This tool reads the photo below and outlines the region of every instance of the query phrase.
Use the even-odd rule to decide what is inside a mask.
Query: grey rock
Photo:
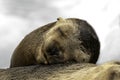
[[[9,69],[0,70],[0,80],[120,80],[120,62],[107,62],[109,63],[105,63],[101,65],[98,65],[86,63],[80,63],[82,64],[76,63],[59,64],[49,65],[38,65],[23,67],[7,68]]]

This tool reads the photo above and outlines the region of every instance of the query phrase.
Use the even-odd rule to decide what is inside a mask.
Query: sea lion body
[[[16,67],[33,65],[38,64],[49,64],[62,63],[70,61],[80,62],[81,63],[83,62],[96,63],[97,60],[99,55],[100,47],[100,43],[96,33],[94,30],[86,21],[74,18],[70,18],[66,19],[58,18],[58,21],[56,22],[51,23],[41,27],[33,31],[24,38],[17,47],[14,52],[11,59],[11,63],[10,67]]]

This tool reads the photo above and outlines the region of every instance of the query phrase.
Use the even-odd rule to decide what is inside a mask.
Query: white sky
[[[1,0],[0,3],[0,68],[5,68],[9,67],[9,64],[11,55],[15,48],[18,44],[23,38],[24,36],[34,29],[35,29],[40,26],[44,25],[48,23],[56,20],[56,18],[61,16],[62,17],[66,18],[73,17],[82,19],[86,20],[93,26],[97,33],[100,39],[101,43],[101,52],[100,57],[98,63],[101,63],[112,60],[120,60],[119,55],[120,57],[120,44],[119,46],[120,40],[120,0],[52,0],[49,2],[46,1],[48,0],[33,0],[35,1],[29,0],[25,0],[27,1],[21,0],[11,0],[13,1],[5,0]]]

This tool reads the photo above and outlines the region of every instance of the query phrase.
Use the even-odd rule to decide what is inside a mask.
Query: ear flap
[[[59,17],[58,19],[57,17],[57,22],[62,22],[66,20],[61,17]]]

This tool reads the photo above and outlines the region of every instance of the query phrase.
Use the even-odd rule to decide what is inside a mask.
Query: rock
[[[59,64],[49,65],[38,65],[23,67],[19,67],[4,69],[5,70],[1,69],[0,70],[0,80],[120,80],[120,62],[107,62],[109,63],[105,63],[101,65],[98,65],[86,63],[80,63],[82,64],[76,63]]]

